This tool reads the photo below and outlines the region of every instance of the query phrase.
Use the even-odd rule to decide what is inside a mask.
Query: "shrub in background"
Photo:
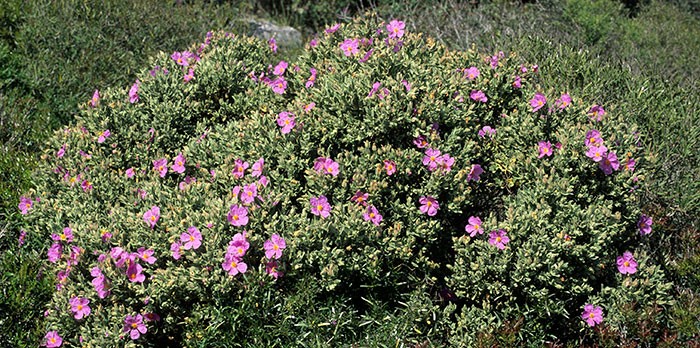
[[[627,301],[668,306],[671,302],[664,273],[648,257],[648,229],[640,221],[638,186],[645,181],[645,161],[636,127],[620,115],[564,90],[540,88],[538,68],[499,53],[484,58],[475,51],[450,51],[430,38],[405,32],[401,22],[360,21],[328,27],[295,62],[277,62],[266,43],[218,32],[188,51],[159,56],[127,87],[101,90],[85,105],[76,124],[59,131],[51,138],[37,174],[37,188],[23,199],[28,237],[53,243],[46,254],[57,288],[48,310],[46,342],[86,343],[96,345],[210,345],[281,346],[349,343],[395,345],[426,343],[464,345],[522,320],[512,339],[519,342],[569,338],[590,322],[616,330],[624,330],[624,317],[618,304]],[[621,274],[617,259],[638,265],[634,274]],[[599,313],[585,304],[603,307],[602,325]]]

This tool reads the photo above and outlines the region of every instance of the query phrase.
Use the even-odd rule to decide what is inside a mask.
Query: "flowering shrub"
[[[636,188],[645,175],[635,127],[600,106],[591,117],[589,101],[563,93],[554,107],[550,103],[561,91],[538,91],[538,72],[501,53],[482,58],[476,51],[450,51],[430,38],[405,31],[403,22],[360,22],[334,25],[312,41],[297,62],[277,61],[268,43],[215,32],[189,51],[157,56],[151,69],[142,72],[133,85],[96,92],[74,126],[61,130],[51,139],[38,174],[38,188],[20,203],[29,235],[53,241],[46,258],[56,278],[56,291],[48,311],[47,344],[88,342],[96,346],[128,345],[211,345],[217,343],[270,346],[310,342],[421,343],[427,338],[462,345],[524,316],[521,338],[531,341],[548,336],[563,337],[592,324],[623,325],[615,304],[634,301],[664,305],[669,301],[663,273],[645,255],[643,243],[653,224],[637,208]],[[617,271],[620,255],[625,272]]]

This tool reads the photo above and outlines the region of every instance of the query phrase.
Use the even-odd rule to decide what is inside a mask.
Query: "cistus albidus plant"
[[[498,331],[506,322],[522,321],[516,338],[524,343],[567,338],[595,324],[622,329],[617,305],[634,301],[668,305],[668,284],[659,268],[646,257],[646,236],[653,228],[640,210],[636,188],[644,182],[644,152],[638,145],[637,128],[611,109],[589,116],[593,99],[538,87],[541,71],[526,68],[514,55],[481,56],[477,51],[452,51],[430,38],[407,31],[402,21],[359,20],[332,26],[318,36],[294,62],[279,61],[268,42],[215,32],[188,51],[159,55],[137,75],[134,85],[100,90],[72,126],[58,131],[50,140],[37,173],[37,186],[20,204],[28,234],[51,242],[46,261],[56,278],[56,291],[47,310],[46,345],[141,346],[190,346],[391,345],[429,342],[461,346]],[[634,256],[621,273],[617,258],[627,252]],[[49,239],[68,228],[72,237]]]

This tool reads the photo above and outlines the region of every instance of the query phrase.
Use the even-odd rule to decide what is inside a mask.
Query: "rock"
[[[277,43],[280,47],[297,47],[302,46],[302,36],[298,29],[287,26],[279,26],[267,21],[260,21],[253,19],[248,19],[247,23],[249,30],[249,34],[251,35],[267,41],[269,38],[274,37]]]

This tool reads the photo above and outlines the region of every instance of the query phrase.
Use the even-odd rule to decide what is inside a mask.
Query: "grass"
[[[700,75],[700,13],[697,1],[646,1],[633,13],[619,2],[608,0],[545,0],[537,2],[444,0],[436,3],[406,0],[395,2],[336,1],[320,4],[298,0],[282,1],[204,3],[198,2],[183,4],[153,0],[129,3],[114,1],[42,0],[38,1],[0,0],[0,251],[0,286],[16,296],[4,296],[0,304],[0,341],[20,345],[39,340],[43,304],[53,287],[48,278],[36,279],[45,247],[38,242],[19,251],[15,244],[21,221],[15,209],[19,195],[31,188],[31,169],[42,140],[51,129],[71,121],[80,104],[87,101],[96,87],[127,86],[133,81],[135,69],[142,69],[155,52],[181,50],[202,39],[206,30],[232,27],[230,20],[250,11],[292,25],[304,24],[303,33],[319,32],[322,25],[373,7],[381,17],[406,19],[408,30],[424,32],[459,50],[475,46],[484,52],[515,51],[525,60],[539,64],[549,83],[541,87],[546,90],[565,90],[574,95],[593,95],[612,112],[623,113],[642,127],[642,141],[650,156],[645,159],[651,163],[643,205],[654,216],[659,246],[656,257],[675,282],[678,304],[672,308],[670,329],[682,338],[699,337],[697,318],[700,313],[700,279],[695,271],[700,264],[698,229],[700,222],[700,127],[700,96],[697,92]]]

